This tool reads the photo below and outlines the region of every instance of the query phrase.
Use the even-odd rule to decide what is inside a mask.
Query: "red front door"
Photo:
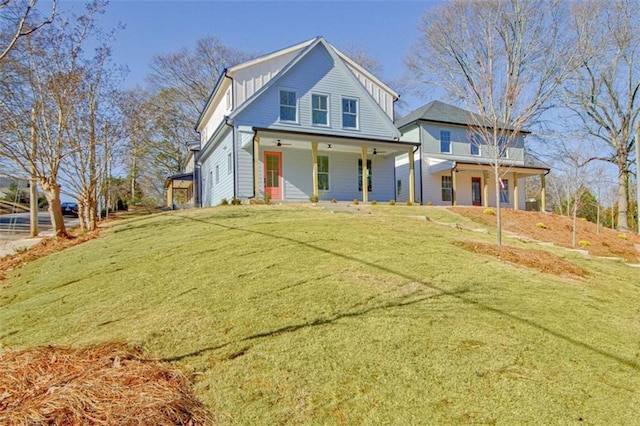
[[[265,184],[265,193],[269,195],[272,200],[282,200],[282,152],[264,152],[264,158]]]
[[[475,206],[481,206],[482,204],[482,197],[481,178],[477,177],[472,177],[471,184],[472,182],[472,204]]]

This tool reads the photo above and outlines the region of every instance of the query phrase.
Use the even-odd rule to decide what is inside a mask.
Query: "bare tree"
[[[4,59],[14,47],[20,38],[31,34],[40,28],[53,22],[56,12],[57,0],[53,0],[49,17],[45,18],[41,18],[36,11],[37,0],[0,0],[0,30],[3,36],[2,45],[0,45],[0,62]]]
[[[618,168],[618,229],[628,230],[629,175],[634,138],[634,126],[640,112],[640,34],[637,30],[637,24],[640,20],[640,9],[636,1],[626,0],[602,0],[587,2],[576,2],[572,11],[576,37],[575,50],[584,59],[571,78],[566,80],[564,86],[564,104],[575,113],[579,120],[583,132],[599,141],[606,150],[606,155],[594,155],[594,158],[610,162]]]
[[[84,15],[70,19],[58,20],[25,38],[24,49],[16,50],[15,59],[8,65],[3,64],[3,72],[11,78],[12,84],[4,85],[0,98],[0,111],[3,121],[3,136],[0,140],[0,157],[14,170],[32,176],[37,179],[49,204],[51,219],[56,237],[66,237],[67,233],[60,207],[60,175],[62,163],[72,154],[73,147],[68,144],[68,136],[75,109],[75,95],[80,89],[83,76],[81,58],[93,24],[93,16],[100,10],[99,3],[89,3]]]
[[[574,56],[564,42],[561,32],[566,17],[564,3],[560,0],[491,0],[480,2],[471,2],[463,0],[450,0],[440,7],[428,10],[422,18],[419,40],[406,62],[410,70],[423,84],[439,84],[454,98],[476,113],[469,124],[471,131],[488,153],[493,170],[498,232],[496,244],[501,245],[500,182],[504,174],[505,154],[511,145],[520,138],[522,130],[531,125],[549,107],[552,96],[574,62]]]

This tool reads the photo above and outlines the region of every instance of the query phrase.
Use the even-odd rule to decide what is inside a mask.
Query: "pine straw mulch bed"
[[[480,242],[470,241],[459,241],[454,243],[457,246],[472,252],[492,256],[506,262],[535,269],[541,272],[569,278],[580,278],[586,276],[586,271],[572,263],[553,254],[544,251],[528,249],[527,250],[505,245],[498,247],[497,245]]]
[[[521,235],[540,241],[550,242],[563,247],[572,248],[572,218],[551,213],[544,213],[528,211],[516,211],[512,209],[501,208],[503,229]],[[636,247],[640,247],[640,237],[632,232],[622,233],[618,231],[601,227],[598,235],[596,225],[583,219],[579,219],[577,225],[577,241],[589,242],[587,246],[579,246],[574,248],[586,250],[592,255],[599,256],[613,256],[622,258],[628,262],[640,262],[640,251]],[[496,216],[485,214],[483,207],[448,207],[449,210],[483,224],[496,227]]]
[[[194,397],[188,380],[182,373],[159,362],[145,358],[141,350],[119,343],[106,343],[82,349],[57,348],[49,346],[19,351],[0,352],[0,424],[17,425],[47,424],[52,425],[205,425],[213,423],[202,403]]]
[[[69,231],[69,237],[57,239],[53,238],[43,238],[40,243],[33,246],[25,251],[16,253],[2,258],[0,258],[0,282],[5,281],[7,272],[20,267],[27,263],[48,255],[99,237],[99,227],[97,230],[84,233],[77,229]]]

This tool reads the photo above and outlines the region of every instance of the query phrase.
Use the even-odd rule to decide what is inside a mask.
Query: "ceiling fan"
[[[279,139],[277,139],[275,146],[281,147],[282,146],[289,146],[292,144],[288,143],[285,143],[283,142]]]

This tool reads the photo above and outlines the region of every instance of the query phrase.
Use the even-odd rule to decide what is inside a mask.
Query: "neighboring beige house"
[[[417,176],[415,183],[416,201],[422,204],[496,206],[493,171],[491,160],[482,144],[474,142],[469,124],[473,122],[472,113],[457,107],[438,101],[432,101],[395,122],[402,134],[401,141],[420,143],[419,155],[415,155],[415,169]],[[526,205],[524,186],[525,179],[534,176],[541,176],[542,188],[539,206],[540,210],[545,210],[545,177],[549,172],[549,168],[525,166],[524,153],[525,138],[529,132],[521,132],[512,144],[505,149],[501,163],[502,176],[500,196],[500,206],[524,210]],[[406,200],[408,196],[410,165],[407,154],[396,159],[396,198],[401,201]]]

